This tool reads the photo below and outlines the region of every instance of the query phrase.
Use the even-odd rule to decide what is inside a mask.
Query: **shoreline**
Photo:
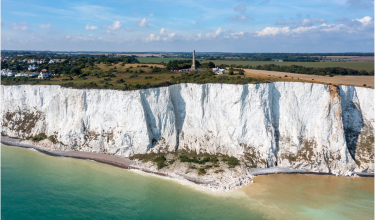
[[[49,156],[58,157],[64,157],[78,159],[89,160],[123,169],[143,172],[149,174],[168,178],[174,180],[187,181],[211,190],[214,191],[224,191],[233,190],[253,182],[253,178],[257,176],[280,174],[293,174],[316,175],[329,175],[336,176],[336,174],[320,172],[313,172],[306,170],[301,170],[277,167],[265,168],[254,168],[249,170],[246,175],[239,178],[239,181],[226,185],[209,182],[182,174],[175,172],[159,172],[151,170],[141,166],[137,165],[135,161],[129,159],[121,156],[104,154],[91,152],[77,151],[62,151],[54,150],[29,144],[21,143],[22,139],[17,139],[1,136],[1,143],[8,146],[32,149]],[[362,173],[352,172],[353,175],[359,177],[374,177],[374,173]]]
[[[49,156],[58,157],[64,157],[78,159],[89,160],[127,170],[138,170],[150,174],[156,175],[173,179],[178,179],[165,173],[148,170],[140,168],[136,166],[132,166],[134,162],[131,160],[124,157],[120,157],[115,155],[109,155],[97,153],[77,151],[58,151],[54,150],[44,149],[38,146],[21,143],[20,144],[19,139],[15,139],[1,136],[1,144],[14,147],[19,147],[24,148],[33,149],[41,153]],[[179,180],[185,180],[193,183],[199,185],[206,185],[210,183],[208,183],[201,180],[197,180],[190,178],[186,176],[180,176],[183,178]],[[116,159],[120,159],[125,162],[118,161],[120,160],[115,161]],[[109,157],[106,159],[102,158],[104,157]]]

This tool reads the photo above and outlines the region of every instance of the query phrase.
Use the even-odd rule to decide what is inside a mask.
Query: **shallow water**
[[[27,149],[7,146],[3,145],[1,150],[2,166],[2,195],[2,219],[127,219],[262,219],[262,213],[245,207],[246,198],[243,194],[234,197],[232,193],[226,193],[216,196],[196,190],[189,185],[182,185],[175,181],[129,171],[89,161],[60,157],[52,157]]]
[[[342,177],[323,175],[282,174],[273,175],[259,176],[254,178],[254,183],[239,189],[247,194],[251,199],[259,201],[259,203],[268,208],[261,211],[267,212],[268,217],[279,219],[374,219],[374,178]]]
[[[223,193],[203,192],[201,187],[186,183],[182,184],[173,180],[137,173],[90,161],[59,157],[52,157],[27,149],[1,145],[1,165],[2,176],[1,193],[2,219],[142,219],[293,219],[373,219],[374,205],[374,178],[348,178],[328,176],[294,175],[273,175],[256,177],[255,182],[239,190]]]

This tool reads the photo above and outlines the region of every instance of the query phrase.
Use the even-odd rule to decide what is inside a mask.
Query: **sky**
[[[236,0],[229,1],[223,0],[158,0],[154,1],[144,0],[140,1],[114,0],[99,1],[59,0],[1,0],[1,49],[10,50],[90,51],[139,52],[188,52],[194,49],[198,52],[233,52],[246,53],[269,52],[296,52],[300,53],[331,52],[374,52],[374,0],[368,0],[250,0],[246,1]]]

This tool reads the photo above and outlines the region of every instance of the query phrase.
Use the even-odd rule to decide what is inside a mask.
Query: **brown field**
[[[155,56],[161,55],[161,53],[159,54],[133,54],[129,53],[131,54],[123,53],[114,53],[114,54],[118,55],[121,56],[133,56],[133,55],[138,57],[142,57]],[[68,53],[71,54],[80,55],[78,54],[86,55],[107,55],[105,56],[110,55],[108,54],[110,53]],[[67,53],[56,53],[59,54],[69,54]],[[113,53],[112,53],[109,54],[113,54]]]
[[[339,60],[346,61],[351,61],[355,62],[353,61],[360,62],[374,62],[374,57],[353,57],[349,58],[343,58]]]
[[[301,74],[282,72],[271,71],[259,70],[249,69],[245,69],[245,77],[261,78],[268,79],[280,78],[286,81],[307,82],[313,83],[317,83],[343,85],[359,86],[362,87],[365,83],[367,88],[374,88],[374,76],[333,76],[335,77],[313,75]],[[287,77],[284,76],[287,75]]]
[[[102,63],[100,64],[96,64],[96,66],[100,68],[100,69],[104,71],[108,71],[113,68],[116,67],[117,70],[120,71],[126,71],[124,70],[130,67],[130,66],[133,67],[133,70],[144,69],[144,71],[146,67],[142,68],[143,67],[136,67],[138,66],[145,65],[149,67],[153,66],[155,67],[164,68],[164,65],[158,64],[126,64],[123,66],[122,66],[119,64],[115,64],[111,66],[107,66],[107,65]],[[83,71],[89,69],[82,69]]]
[[[155,56],[162,55],[160,54],[119,54],[117,55],[126,56],[133,56],[133,55],[138,57],[142,57]]]
[[[327,59],[337,59],[341,61],[345,61],[360,62],[374,62],[374,57],[372,56],[326,56]]]

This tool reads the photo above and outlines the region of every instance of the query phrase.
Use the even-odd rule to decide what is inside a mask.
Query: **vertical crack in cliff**
[[[154,136],[153,130],[151,126],[152,122],[154,124],[156,123],[154,118],[153,117],[153,122],[151,116],[152,112],[148,102],[146,99],[145,95],[144,93],[148,90],[139,90],[138,95],[139,93],[141,103],[143,110],[146,123],[147,130],[149,139],[149,143],[147,147],[147,151],[154,147],[157,141]]]
[[[280,110],[280,106],[279,102],[281,95],[277,88],[276,88],[274,83],[270,83],[270,90],[269,95],[272,96],[268,99],[271,100],[272,100],[271,107],[271,119],[272,125],[274,129],[274,145],[275,143],[274,154],[277,162],[278,160],[278,156],[280,148],[279,143],[280,137],[279,126]],[[274,164],[277,166],[277,163]]]
[[[364,126],[364,122],[360,107],[358,101],[357,92],[356,94],[355,88],[349,88],[346,92],[340,87],[340,94],[342,97],[341,103],[343,123],[344,125],[344,132],[348,151],[353,159],[357,162],[356,154],[359,137]]]
[[[174,118],[175,118],[176,139],[176,143],[175,150],[177,150],[179,146],[180,134],[181,134],[186,114],[186,104],[182,96],[181,95],[181,85],[183,84],[176,84],[178,85],[173,85],[168,87],[170,97],[173,109]]]

